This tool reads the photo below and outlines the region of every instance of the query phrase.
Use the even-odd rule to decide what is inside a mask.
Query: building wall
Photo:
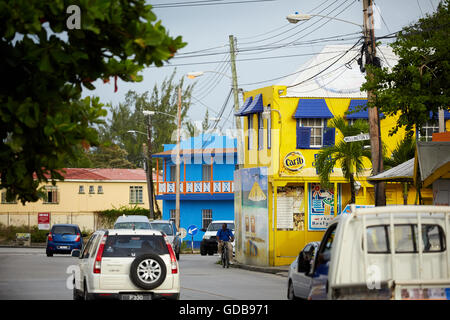
[[[212,209],[212,220],[234,220],[234,200],[222,200],[204,201],[186,200],[184,201],[180,201],[180,227],[186,229],[191,225],[196,225],[200,230],[202,227],[202,209]],[[174,200],[164,200],[163,211],[163,219],[168,220],[170,219],[170,210],[175,210],[176,205]],[[194,236],[194,243],[197,247],[202,239],[204,232],[200,231]],[[183,240],[188,241],[192,241],[189,235]]]
[[[243,168],[268,167],[268,188],[269,252],[269,265],[283,265],[291,263],[306,244],[312,241],[320,241],[324,232],[308,230],[309,217],[308,213],[311,208],[311,204],[308,200],[308,193],[312,183],[320,183],[315,167],[315,157],[321,148],[296,149],[296,120],[292,117],[297,109],[299,98],[291,97],[281,97],[285,92],[286,88],[282,86],[271,86],[244,93],[244,99],[262,93],[264,106],[270,105],[272,109],[278,110],[281,115],[281,120],[277,111],[271,112],[271,149],[267,148],[267,136],[268,121],[263,119],[264,130],[262,132],[264,144],[261,150],[258,145],[258,114],[249,115],[253,118],[253,127],[248,127],[248,116],[242,117],[243,126],[245,134],[244,141],[245,161]],[[277,226],[278,217],[277,206],[278,190],[284,190],[285,187],[303,190],[304,230],[280,230]],[[340,208],[338,208],[338,194],[334,194],[334,216],[350,202],[350,185],[343,177],[342,172],[338,164],[330,178],[335,190],[340,188]],[[405,135],[405,130],[400,128],[395,135],[390,136],[390,130],[396,125],[397,117],[386,117],[380,121],[381,138],[389,155]],[[364,174],[356,179],[362,184],[361,189],[356,198],[356,204],[374,205],[373,186],[366,181],[366,177],[371,175],[371,163],[367,158],[364,162],[366,169]],[[294,173],[284,168],[282,162],[285,156],[292,151],[299,151],[303,156],[305,161],[303,169]],[[328,98],[324,97],[327,107],[334,116],[343,116],[348,109],[351,99],[347,98]],[[403,204],[402,185],[398,183],[394,184],[387,184],[386,189],[387,205]],[[416,192],[415,188],[410,188],[408,195],[408,203],[413,205],[416,201]],[[431,201],[431,189],[422,189],[422,196],[427,204]],[[253,131],[253,139],[250,149],[248,143],[249,129]],[[335,144],[343,139],[342,134],[336,130]]]

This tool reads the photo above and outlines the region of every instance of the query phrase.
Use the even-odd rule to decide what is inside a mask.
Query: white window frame
[[[77,193],[81,194],[85,194],[84,187],[83,185],[79,185],[79,192]]]
[[[311,128],[310,145],[310,147],[315,148],[321,148],[323,145],[323,132],[324,134],[325,123],[326,119],[316,118],[300,118],[298,122],[299,127],[307,127]],[[315,143],[315,139],[318,139],[316,138],[320,138],[320,144]],[[315,134],[315,130],[313,129],[319,129],[320,133],[319,134]],[[314,121],[313,125],[311,125],[311,120],[315,120]],[[320,121],[320,125],[318,125],[317,121]]]
[[[99,185],[97,188],[97,193],[99,194],[103,194],[104,193],[102,185]]]
[[[202,228],[206,229],[213,220],[213,216],[212,209],[202,209]]]
[[[439,131],[439,125],[437,121],[432,121],[430,120],[425,123],[421,130],[418,131],[419,141],[428,141],[426,142],[432,141],[432,133],[438,133]],[[428,135],[429,130],[431,130],[431,135]],[[422,130],[425,134],[423,136],[421,133]]]
[[[143,204],[143,187],[141,186],[130,186],[130,194],[129,203],[132,204]]]
[[[45,186],[45,191],[46,195],[43,202],[45,204],[59,204],[59,191],[57,186]],[[52,195],[50,201],[49,200],[49,193],[53,194]]]

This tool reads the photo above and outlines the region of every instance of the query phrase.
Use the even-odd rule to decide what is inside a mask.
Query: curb
[[[234,262],[229,266],[233,268],[238,268],[247,270],[252,271],[266,273],[275,274],[284,277],[288,278],[288,270],[284,270],[279,268],[269,267],[263,267],[259,266],[247,265],[235,262]]]

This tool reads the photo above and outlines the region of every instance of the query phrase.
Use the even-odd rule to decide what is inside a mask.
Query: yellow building
[[[244,104],[235,115],[242,117],[244,125],[244,167],[235,173],[236,260],[242,263],[275,266],[290,264],[308,242],[321,240],[323,233],[331,219],[342,212],[350,200],[350,184],[343,178],[342,169],[335,167],[330,179],[334,188],[327,190],[321,187],[315,166],[315,160],[320,149],[343,139],[342,133],[326,126],[329,119],[340,116],[345,117],[349,121],[359,118],[367,118],[367,111],[360,111],[346,116],[346,112],[367,103],[365,95],[359,88],[364,79],[357,66],[353,69],[341,70],[337,68],[335,73],[319,79],[311,77],[309,73],[299,71],[300,75],[290,79],[291,85],[274,85],[250,91],[244,93]],[[356,198],[356,205],[374,205],[374,186],[365,179],[371,175],[371,163],[367,159],[365,173],[356,179],[361,187]],[[404,130],[399,130],[394,136],[389,136],[389,132],[396,124],[396,117],[386,117],[381,120],[381,137],[389,155],[404,136]],[[402,185],[398,183],[386,184],[387,205],[396,204],[403,204]],[[315,57],[301,68],[315,74],[313,66],[327,60],[328,53],[339,48],[325,47],[319,58]],[[431,203],[432,195],[431,190],[422,190],[422,197]],[[413,204],[415,200],[415,189],[410,187],[408,203]],[[326,79],[338,79],[339,84],[332,88]],[[270,116],[265,119],[262,111],[270,109]],[[389,57],[393,53],[383,47],[383,53]],[[347,61],[343,59],[341,64],[344,68]],[[326,68],[326,63],[318,69]],[[253,195],[258,195],[257,199],[252,199]]]
[[[50,224],[63,223],[69,223],[78,224],[81,229],[93,231],[99,227],[96,211],[118,208],[125,206],[135,205],[148,209],[148,197],[145,171],[141,169],[98,169],[66,168],[64,174],[65,180],[57,182],[55,186],[50,183],[44,184],[46,195],[45,199],[23,205],[19,202],[7,202],[5,195],[6,191],[2,191],[2,196],[0,206],[0,223],[7,226],[14,225],[36,226],[38,222],[38,212],[50,212]],[[161,210],[162,210],[162,203],[158,202]],[[154,182],[157,176],[154,172]]]

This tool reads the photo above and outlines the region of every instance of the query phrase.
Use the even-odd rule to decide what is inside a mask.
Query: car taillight
[[[77,234],[75,241],[75,242],[79,242],[80,240],[80,234]]]
[[[51,233],[49,233],[48,236],[48,241],[53,241],[53,238]]]
[[[93,272],[97,274],[101,273],[101,262],[104,248],[107,238],[106,234],[102,239],[100,244],[94,264],[94,268]]]
[[[178,266],[175,254],[171,245],[168,240],[167,236],[165,234],[163,235],[167,245],[170,256],[171,264],[171,270],[172,274],[177,274],[178,272]]]

